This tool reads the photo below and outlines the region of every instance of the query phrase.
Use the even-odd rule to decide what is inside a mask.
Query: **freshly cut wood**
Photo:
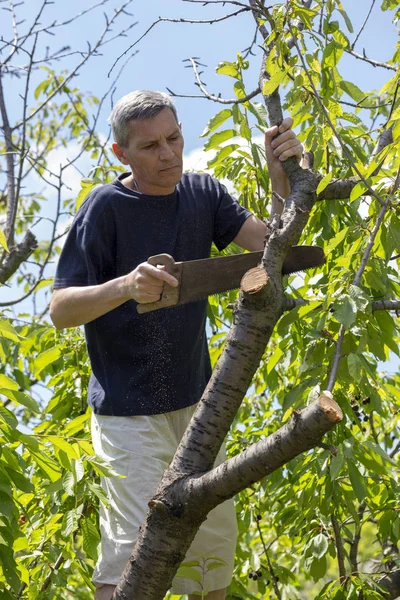
[[[264,288],[268,281],[268,276],[266,272],[262,267],[258,266],[251,269],[244,275],[241,281],[240,287],[242,291],[251,294],[257,293]]]

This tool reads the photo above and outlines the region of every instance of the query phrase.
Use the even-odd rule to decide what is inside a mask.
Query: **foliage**
[[[319,193],[333,180],[348,178],[358,171],[383,201],[394,200],[385,213],[360,282],[353,282],[382,206],[368,195],[365,183],[353,188],[350,200],[317,202],[301,242],[323,246],[328,260],[323,270],[285,278],[288,295],[309,300],[283,315],[233,427],[228,443],[230,456],[239,453],[251,443],[271,433],[327,385],[342,325],[344,334],[334,395],[346,417],[325,442],[329,445],[294,460],[272,476],[240,494],[237,500],[240,532],[236,570],[229,597],[236,600],[267,597],[332,600],[381,597],[376,590],[377,577],[399,564],[397,544],[400,532],[398,471],[400,375],[382,373],[382,364],[399,351],[398,315],[372,309],[373,300],[399,299],[400,212],[394,184],[399,171],[398,139],[400,134],[399,71],[388,71],[388,81],[379,92],[362,90],[340,76],[340,62],[351,47],[352,25],[339,0],[317,1],[308,9],[302,3],[276,4],[265,19],[272,32],[266,44],[275,43],[266,63],[271,77],[265,93],[272,93],[279,85],[285,92],[285,110],[293,116],[305,146],[314,153],[314,166],[321,174]],[[5,301],[0,323],[0,566],[0,596],[6,599],[90,599],[93,594],[90,578],[98,550],[98,502],[105,499],[97,475],[110,472],[93,453],[88,431],[90,416],[85,403],[89,366],[81,330],[54,332],[45,312],[12,316]],[[21,182],[33,169],[46,182],[49,153],[74,141],[79,155],[86,151],[95,165],[90,178],[82,180],[79,199],[66,199],[53,218],[53,239],[41,242],[31,257],[35,268],[23,263],[11,281],[19,293],[42,298],[52,279],[48,266],[59,252],[57,228],[61,212],[72,214],[93,186],[107,180],[118,170],[109,157],[104,143],[89,124],[88,107],[102,102],[70,85],[67,74],[45,67],[44,78],[36,88],[25,128],[14,135],[14,147],[28,149],[21,170]],[[261,98],[223,107],[207,124],[205,149],[215,152],[208,165],[216,176],[234,182],[240,202],[262,218],[267,218],[271,186],[259,137],[266,129],[266,112]],[[232,315],[233,292],[210,299],[211,354],[214,364],[219,356]],[[21,187],[15,235],[20,240],[34,221],[41,219],[44,199],[39,186],[29,194]],[[216,72],[232,78],[235,97],[242,100],[246,93],[244,79],[250,63],[239,54],[236,60],[220,62]],[[380,130],[393,124],[393,141],[377,157],[371,157]],[[288,22],[298,37],[305,64],[294,48],[290,51]],[[340,577],[337,556],[343,546],[346,577]],[[397,2],[385,0],[381,6],[398,17]],[[389,65],[399,68],[400,55],[397,47]],[[0,234],[0,244],[7,250],[7,234]],[[330,123],[318,103],[317,94],[326,108]],[[6,199],[0,196],[0,211],[5,213]],[[54,185],[60,199],[61,176]],[[45,102],[57,88],[57,100]]]

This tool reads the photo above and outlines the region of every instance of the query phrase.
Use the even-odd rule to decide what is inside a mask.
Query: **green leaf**
[[[326,553],[328,549],[328,540],[326,536],[322,533],[321,533],[316,536],[312,538],[309,544],[309,548],[311,552],[314,557],[319,559],[323,557]]]
[[[8,320],[1,320],[0,323],[0,336],[15,342],[17,343],[21,341],[22,337],[16,331]]]
[[[52,363],[59,359],[61,355],[61,349],[59,346],[55,346],[41,353],[35,358],[33,371],[35,376],[37,376],[48,366]]]
[[[82,534],[83,542],[83,546],[84,550],[89,557],[95,561],[97,560],[98,552],[98,546],[100,541],[100,537],[96,527],[94,523],[90,519],[86,518],[81,521],[80,529]]]
[[[371,440],[367,440],[362,444],[367,447],[374,453],[378,455],[384,459],[387,462],[396,467],[397,467],[397,463],[377,444]]]
[[[25,406],[33,412],[37,413],[41,412],[40,408],[34,399],[26,393],[18,391],[2,388],[4,389],[0,389],[0,394],[4,395],[15,403]]]
[[[204,137],[208,135],[217,128],[229,118],[232,116],[232,109],[224,109],[212,117],[208,122],[205,129],[199,137]]]
[[[189,579],[195,581],[199,583],[202,581],[202,576],[200,572],[194,568],[193,567],[189,567],[181,566],[178,570],[176,574],[176,577]]]
[[[336,479],[336,478],[340,472],[343,465],[344,458],[342,453],[338,451],[337,455],[332,457],[330,465],[330,469],[331,479],[332,481]]]
[[[54,446],[55,446],[65,452],[65,453],[70,459],[75,460],[79,458],[79,456],[76,451],[72,446],[71,443],[64,438],[60,436],[48,436],[46,439],[52,442]]]
[[[252,102],[254,103],[249,102],[248,105],[248,110],[257,118],[258,122],[261,127],[266,127],[267,117],[266,110],[265,106],[261,103],[257,102]]]
[[[364,370],[363,365],[360,358],[357,354],[350,353],[347,358],[348,369],[351,376],[355,381],[359,380]]]
[[[316,191],[317,195],[323,191],[331,181],[333,176],[333,171],[330,171],[327,175],[323,177],[323,178],[319,183]]]
[[[284,80],[286,76],[286,72],[283,70],[279,70],[273,74],[271,78],[267,81],[266,82],[263,89],[263,95],[271,95],[279,86]]]
[[[367,186],[362,182],[359,182],[352,190],[350,196],[350,200],[351,202],[359,198],[367,190]]]
[[[16,487],[24,492],[29,493],[34,493],[35,489],[31,482],[21,473],[5,465],[5,469]]]
[[[319,580],[324,577],[327,569],[327,565],[326,556],[321,557],[323,558],[318,559],[314,559],[311,564],[309,570],[312,577],[315,582]]]
[[[330,253],[334,248],[335,248],[344,240],[348,233],[349,229],[350,228],[344,228],[342,229],[331,239],[326,248],[326,254]]]
[[[356,321],[357,307],[354,301],[350,296],[346,294],[342,294],[333,304],[334,312],[333,314],[335,319],[342,323],[346,329],[350,328],[352,324]]]
[[[349,470],[350,483],[357,498],[361,503],[365,499],[366,495],[366,491],[363,480],[362,476],[357,468],[351,460],[347,460],[348,472]]]
[[[353,300],[356,304],[357,310],[363,311],[370,306],[370,299],[368,295],[358,286],[350,285],[349,288],[349,295]]]
[[[214,134],[210,137],[204,145],[204,151],[208,151],[219,146],[222,143],[232,138],[236,137],[236,132],[233,128],[228,130],[225,130]]]
[[[346,24],[347,28],[350,33],[353,33],[354,31],[351,21],[347,14],[347,13],[344,9],[340,8],[339,7],[339,11],[343,18]]]
[[[339,81],[339,86],[357,103],[366,98],[366,94],[359,89],[354,83],[343,80]]]
[[[76,481],[74,475],[75,474],[70,471],[66,471],[63,476],[62,478],[63,488],[67,494],[67,495],[72,496],[74,496],[74,490]]]
[[[2,246],[9,254],[9,251],[5,234],[4,234],[3,230],[0,229],[0,246]]]
[[[237,68],[237,67],[236,63],[223,61],[219,63],[216,69],[216,73],[218,74],[222,74],[227,75],[236,79],[240,79],[240,74]]]
[[[12,549],[0,543],[0,562],[2,566],[4,576],[7,582],[15,593],[18,593],[19,589],[21,585],[21,582],[17,574],[18,570],[16,562],[15,562]]]
[[[19,387],[18,383],[7,376],[3,374],[0,374],[0,388],[4,388],[12,390],[17,390],[20,388]]]
[[[217,165],[218,164],[240,147],[239,144],[232,144],[225,146],[218,152],[216,156],[209,161],[208,160],[207,166],[210,168]]]

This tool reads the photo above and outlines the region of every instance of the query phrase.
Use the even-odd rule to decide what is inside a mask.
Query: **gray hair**
[[[114,139],[120,146],[127,147],[129,143],[129,135],[127,123],[134,120],[144,120],[156,116],[159,112],[165,108],[170,108],[178,124],[178,118],[176,108],[167,94],[162,92],[146,90],[139,90],[130,93],[122,97],[115,105],[108,119],[111,125]]]

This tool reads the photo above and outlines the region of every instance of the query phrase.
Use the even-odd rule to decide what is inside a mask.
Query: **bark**
[[[10,253],[5,255],[3,263],[0,267],[0,284],[4,284],[15,272],[19,267],[33,252],[37,246],[37,241],[34,235],[28,230],[23,241],[19,244],[10,248]]]
[[[378,583],[380,587],[388,592],[382,596],[388,600],[394,600],[400,597],[400,568],[389,573],[379,580]]]

